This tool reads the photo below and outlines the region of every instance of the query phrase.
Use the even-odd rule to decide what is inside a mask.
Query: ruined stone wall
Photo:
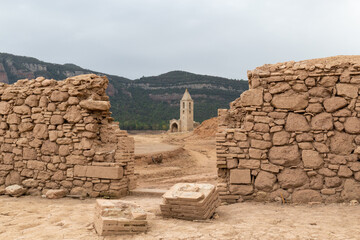
[[[317,59],[299,62],[289,62],[263,66],[248,72],[249,84],[250,89],[230,104],[230,110],[219,109],[220,124],[216,139],[217,147],[218,186],[222,200],[230,203],[246,200],[271,201],[275,200],[300,203],[311,202],[330,202],[347,201],[355,199],[360,200],[360,164],[359,160],[360,146],[360,99],[359,95],[360,79],[360,57],[333,57],[324,59]]]
[[[14,184],[20,184],[27,188],[29,194],[43,194],[49,189],[67,189],[69,194],[78,195],[87,195],[94,197],[101,195],[113,195],[118,196],[125,195],[134,185],[134,145],[133,138],[128,137],[126,131],[122,131],[110,116],[110,104],[105,91],[108,84],[107,78],[89,74],[69,78],[63,81],[45,79],[41,77],[33,80],[20,80],[11,86],[0,82],[0,90],[0,188]]]

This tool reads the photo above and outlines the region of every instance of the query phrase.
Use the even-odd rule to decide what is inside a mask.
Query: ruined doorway
[[[178,124],[176,123],[172,123],[170,128],[170,132],[178,132],[179,131]]]

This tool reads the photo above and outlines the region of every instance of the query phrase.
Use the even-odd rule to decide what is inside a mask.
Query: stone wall
[[[33,80],[20,80],[12,85],[0,83],[0,178],[0,188],[10,185],[19,184],[27,188],[29,194],[43,194],[49,189],[67,189],[69,194],[78,195],[87,195],[94,197],[101,195],[113,195],[118,196],[125,195],[134,185],[134,143],[133,138],[128,137],[126,131],[122,131],[110,116],[110,104],[105,91],[108,84],[107,78],[92,74],[73,77],[60,81],[45,79],[41,77]]]
[[[360,99],[359,95],[360,79],[360,57],[334,57],[330,58],[309,60],[300,62],[288,62],[271,65],[265,65],[248,72],[249,89],[231,104],[229,110],[219,109],[219,131],[216,138],[217,148],[218,185],[222,201],[231,203],[246,200],[269,201],[283,201],[300,203],[311,202],[332,202],[347,201],[355,199],[360,200],[360,164],[359,160],[360,146]]]

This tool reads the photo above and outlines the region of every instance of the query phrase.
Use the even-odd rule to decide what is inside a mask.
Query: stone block
[[[302,159],[305,168],[309,168],[316,169],[320,168],[323,164],[323,159],[317,151],[309,150],[303,150],[302,153]]]
[[[348,104],[347,100],[341,97],[332,97],[324,100],[323,104],[325,108],[326,111],[331,113],[336,111],[348,105]]]
[[[340,84],[336,84],[337,95],[338,95],[351,98],[357,98],[358,96],[358,86],[351,84],[350,84],[338,83]]]
[[[290,95],[286,94],[281,94],[279,95],[275,95],[272,100],[271,103],[273,107],[281,109],[286,109],[295,111],[296,110],[304,110],[308,105],[308,98],[306,95],[300,94],[294,94]]]
[[[303,203],[318,202],[322,202],[322,198],[319,192],[314,190],[306,189],[302,190],[295,191],[292,195],[292,202],[295,203]]]
[[[250,184],[251,182],[251,180],[250,169],[231,169],[230,172],[230,184]]]
[[[269,149],[269,159],[271,163],[279,165],[288,166],[294,166],[300,163],[300,157],[299,150],[297,145],[289,145],[285,146],[275,146]]]
[[[75,165],[74,168],[74,176],[83,177],[97,178],[106,179],[121,179],[123,176],[123,168],[121,167],[113,167],[93,166],[87,166]]]
[[[261,106],[263,103],[263,90],[261,89],[249,89],[241,94],[240,99],[241,97],[241,102],[242,106]]]
[[[302,115],[301,114],[289,113],[288,118],[287,116],[285,127],[286,131],[298,131],[305,132],[310,130],[310,127],[305,117]]]

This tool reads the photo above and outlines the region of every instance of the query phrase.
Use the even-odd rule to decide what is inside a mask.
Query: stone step
[[[135,196],[145,196],[156,197],[160,197],[168,191],[167,189],[155,189],[141,188],[137,188],[135,189],[130,191],[130,195]]]

